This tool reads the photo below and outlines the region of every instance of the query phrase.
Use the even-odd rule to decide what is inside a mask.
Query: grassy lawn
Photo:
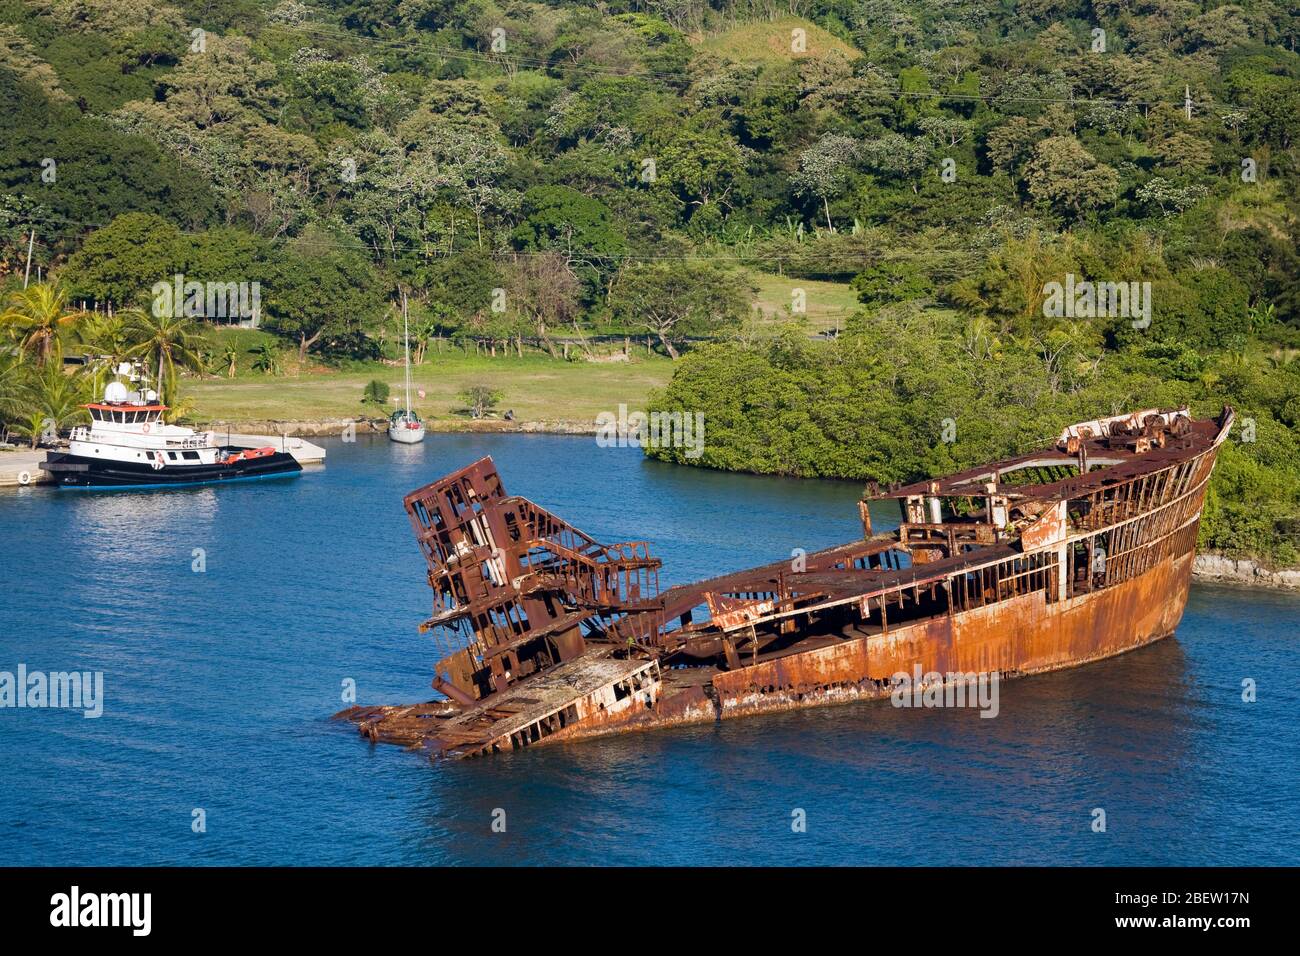
[[[632,409],[643,408],[650,390],[668,383],[673,363],[664,358],[639,356],[629,363],[587,363],[558,361],[539,355],[505,358],[467,356],[457,350],[428,356],[424,364],[413,368],[413,389],[425,389],[425,399],[413,398],[417,411],[427,420],[468,421],[459,393],[471,385],[486,385],[502,393],[498,414],[512,408],[518,421],[593,421],[600,411],[616,412],[620,402]],[[393,410],[403,384],[402,368],[376,364],[349,371],[314,371],[306,374],[273,376],[245,372],[232,379],[210,379],[186,382],[185,394],[195,402],[195,421],[307,420],[387,414]],[[361,403],[364,385],[374,378],[387,383],[393,392],[386,409]]]
[[[219,355],[226,344],[232,344],[243,353],[240,358],[241,364],[246,364],[249,360],[247,353],[264,343],[280,348],[284,348],[284,343],[271,333],[258,329],[242,328],[234,326],[206,325],[201,326],[205,338],[210,342],[213,352]]]
[[[848,284],[795,278],[751,271],[750,275],[759,290],[754,304],[767,316],[779,320],[791,318],[789,311],[792,301],[793,289],[803,289],[805,294],[806,315],[810,331],[815,332],[844,327],[848,318],[861,307],[856,296]]]
[[[822,57],[833,51],[841,53],[852,60],[857,54],[849,45],[815,24],[794,16],[786,16],[774,20],[743,24],[723,32],[693,39],[693,43],[701,50],[735,62],[785,62],[792,57],[805,56]],[[806,32],[806,53],[792,53],[792,30],[800,28]]]
[[[424,419],[432,421],[468,421],[460,393],[470,386],[485,385],[502,393],[496,416],[512,408],[518,421],[591,422],[600,411],[616,412],[620,402],[632,409],[643,408],[650,390],[667,384],[674,363],[635,346],[631,362],[563,362],[535,352],[520,358],[469,355],[445,343],[441,352],[430,352],[424,364],[413,369],[413,389],[424,389],[426,397],[413,402]],[[316,367],[296,373],[294,351],[264,331],[234,329],[211,330],[212,349],[217,355],[228,340],[241,350],[237,376],[186,381],[185,395],[194,401],[193,421],[303,421],[364,416],[380,417],[392,411],[402,385],[402,368],[378,363],[356,366],[344,371]],[[758,292],[753,303],[771,322],[788,318],[794,288],[805,290],[809,332],[842,328],[859,304],[849,285],[749,271]],[[250,350],[263,342],[278,345],[287,373],[274,376],[252,371]],[[384,408],[361,403],[364,386],[375,378],[391,386],[390,403]]]

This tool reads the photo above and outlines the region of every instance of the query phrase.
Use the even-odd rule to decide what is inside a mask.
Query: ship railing
[[[1078,525],[1081,530],[1096,530],[1136,518],[1165,506],[1185,496],[1197,479],[1207,477],[1201,474],[1204,454],[1161,469],[1138,475],[1072,500],[1070,507],[1078,516]]]
[[[1075,539],[1075,546],[1085,548],[1089,562],[1096,551],[1102,554],[1096,569],[1079,565],[1072,569],[1071,581],[1078,575],[1087,575],[1082,590],[1092,590],[1120,583],[1142,574],[1161,559],[1181,554],[1193,548],[1204,491],[1209,478],[1209,470],[1200,468],[1193,461],[1186,472],[1186,481],[1178,474],[1169,484],[1179,492],[1178,496],[1138,514],[1090,529],[1090,533]]]

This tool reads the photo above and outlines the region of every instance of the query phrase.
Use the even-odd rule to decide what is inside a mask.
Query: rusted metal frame
[[[1153,508],[1164,502],[1165,498],[1165,491],[1174,468],[1169,468],[1153,473],[1150,487],[1146,502],[1147,506]]]
[[[1125,517],[1141,515],[1142,511],[1142,505],[1146,489],[1151,475],[1145,475],[1129,483],[1126,495],[1125,512]]]
[[[1182,466],[1175,466],[1174,468],[1166,469],[1159,472],[1159,484],[1158,493],[1152,503],[1153,507],[1165,504],[1176,496],[1177,484],[1176,477]]]
[[[937,494],[950,497],[983,497],[986,493],[984,486],[991,481],[1001,486],[1000,476],[1021,470],[1038,462],[1058,464],[1064,466],[1076,466],[1076,460],[1066,453],[1054,453],[1046,455],[1039,451],[1008,458],[990,464],[979,466],[936,479],[926,479],[897,487],[871,497],[871,501],[913,496]],[[1110,453],[1102,456],[1109,464],[1117,464],[1129,460],[1130,454],[1122,454],[1098,444],[1097,448]],[[1016,494],[1015,485],[1004,488],[1000,487],[998,493]]]
[[[633,561],[608,562],[595,560],[580,552],[557,553],[554,549],[562,546],[547,542],[533,542],[520,560],[521,577],[516,584],[523,594],[533,589],[558,589],[560,583],[592,604],[621,604],[638,599],[651,590],[650,569],[658,567],[658,559],[637,559]],[[551,558],[542,558],[538,551],[546,552]]]
[[[1176,457],[1181,449],[1167,448],[1153,451],[1142,456],[1112,448],[1101,442],[1084,443],[1089,450],[1089,465],[1097,469],[1050,485],[1033,486],[1034,495],[1022,495],[1013,487],[999,487],[996,493],[1016,497],[1056,500],[1062,497],[1076,497],[1098,487],[1107,479],[1125,479],[1144,472],[1153,456]],[[1009,459],[994,466],[973,470],[970,478],[955,484],[962,485],[985,479],[1000,472],[1014,470],[1023,459]],[[878,497],[882,499],[934,494],[930,489],[936,482],[931,480],[900,487]],[[988,493],[983,487],[960,490],[953,484],[951,478],[938,480],[939,489],[938,494],[949,497],[983,497]]]
[[[826,588],[816,588],[797,594],[789,593],[783,596],[779,593],[774,594],[770,600],[762,602],[772,604],[772,610],[778,612],[786,612],[784,616],[791,616],[807,609],[815,603],[829,596]],[[754,621],[766,619],[759,617],[737,615],[727,611],[722,611],[709,621],[723,634],[750,627]],[[845,587],[836,589],[841,593],[852,590],[857,594],[858,590]]]
[[[1203,489],[1208,479],[1207,475],[1201,482],[1181,495],[1153,509],[1148,514],[1124,520],[1100,529],[1092,529],[1086,533],[1070,536],[1066,541],[1076,541],[1086,537],[1094,536],[1098,532],[1153,516],[1165,510],[1190,500]]]
[[[1187,472],[1189,463],[1185,462],[1162,472],[1162,482],[1159,496],[1155,504],[1162,505],[1181,496],[1184,489],[1183,475]]]
[[[585,533],[525,498],[512,496],[503,500],[503,504],[514,507],[518,513],[520,521],[533,532],[530,537],[533,541],[554,544],[571,553],[584,553],[590,551],[604,552],[608,558],[609,548],[599,543]]]
[[[1120,584],[1139,576],[1151,568],[1160,560],[1172,554],[1172,547],[1182,533],[1195,526],[1200,518],[1198,513],[1182,523],[1168,535],[1152,539],[1134,548],[1124,556],[1127,560],[1112,581],[1108,575],[1107,585]]]
[[[736,572],[685,585],[677,585],[664,591],[662,597],[666,606],[679,605],[688,600],[691,607],[704,603],[703,595],[707,592],[736,592],[753,585],[775,582],[790,564],[786,559],[744,571]],[[805,555],[805,564],[809,572],[828,569],[836,563],[890,552],[897,548],[898,543],[892,534],[883,534],[867,541],[857,541]]]
[[[1181,464],[1176,471],[1177,476],[1174,490],[1173,497],[1181,497],[1191,485],[1196,468],[1194,460],[1190,460]]]
[[[1129,507],[1134,476],[1111,481],[1106,485],[1090,493],[1086,498],[1092,503],[1085,525],[1093,528],[1107,526],[1124,520],[1139,512],[1136,508]],[[1162,472],[1176,466],[1168,465]],[[1148,477],[1143,475],[1136,478]]]
[[[1044,567],[1049,563],[1046,559],[1055,560],[1055,551],[1038,551],[1002,561],[997,567],[998,602],[1036,591],[1045,587],[1041,574]]]
[[[910,589],[918,590],[923,586],[928,588],[956,574],[975,571],[986,572],[991,571],[993,575],[991,588],[996,591],[1002,578],[999,570],[1002,565],[1023,558],[1019,552],[1004,553],[999,557],[958,568],[939,568],[937,562],[933,573],[915,576],[910,580],[905,581],[883,582],[876,588],[856,594],[832,598],[816,604],[789,611],[770,613],[754,620],[753,624],[764,624],[801,614],[813,612],[819,613],[867,599],[878,598],[887,603],[890,598],[896,598],[900,609],[904,607],[903,594]]]
[[[435,616],[428,624],[451,623],[453,618],[470,617],[495,641],[514,644],[520,636],[532,639],[520,617],[530,620],[542,609],[541,603],[524,600],[516,604],[508,594],[493,601],[490,594],[542,562],[565,575],[571,588],[584,598],[598,600],[642,595],[653,589],[658,560],[650,558],[645,544],[604,547],[582,532],[523,499],[506,496],[493,470],[482,461],[406,497],[409,514],[430,565],[436,607],[455,606],[455,610]],[[601,559],[636,565],[632,567],[601,567]],[[489,484],[481,495],[474,487],[476,481]],[[538,551],[547,551],[554,560],[543,559]],[[555,544],[569,553],[557,556]],[[503,542],[511,543],[507,551],[498,546]],[[523,528],[535,533],[525,538]],[[528,588],[519,595],[527,599]]]
[[[1089,581],[1091,582],[1091,557],[1093,541],[1103,535],[1109,536],[1106,566],[1102,587],[1109,587],[1141,574],[1133,567],[1146,567],[1153,559],[1148,556],[1142,561],[1131,557],[1168,539],[1190,525],[1199,521],[1199,508],[1187,514],[1203,492],[1209,477],[1207,474],[1198,484],[1180,496],[1146,514],[1131,518],[1067,539],[1067,545],[1082,539],[1088,542]],[[1113,548],[1121,533],[1134,529],[1138,530],[1167,512],[1172,512],[1179,524],[1171,533],[1157,537],[1139,538],[1138,543],[1126,548]],[[1182,513],[1174,511],[1182,505]]]
[[[1209,448],[1209,437],[1199,433],[1195,439],[1186,443],[1186,447],[1168,447],[1154,450],[1142,456],[1131,455],[1121,459],[1119,464],[1112,465],[1051,485],[1035,489],[1043,499],[1077,498],[1104,487],[1115,485],[1149,473],[1153,461],[1172,465],[1188,458],[1198,456]],[[1093,456],[1089,459],[1091,464],[1098,464],[1104,456]],[[1097,450],[1108,450],[1101,446]]]
[[[522,632],[508,641],[490,645],[479,655],[482,662],[486,664],[493,659],[513,652],[534,640],[542,640],[577,626],[592,615],[587,612],[574,612],[568,615],[553,619],[535,630]]]
[[[1120,535],[1113,535],[1112,550],[1108,551],[1105,581],[1106,586],[1118,580],[1125,580],[1135,575],[1135,568],[1140,558],[1129,559],[1129,555],[1141,548],[1151,539],[1142,533],[1143,528],[1159,526],[1171,505],[1188,500],[1203,488],[1203,482],[1177,498],[1156,507],[1151,512],[1094,529],[1087,534],[1090,556],[1094,537],[1121,529]],[[1198,459],[1204,456],[1204,452],[1174,467],[1194,468]],[[1073,543],[1081,537],[1077,535],[1067,539],[1071,563],[1073,562]],[[1174,468],[1162,469],[1161,474],[1171,474]],[[1072,569],[1069,579],[1073,587],[1074,575]]]
[[[661,645],[678,641],[684,636],[663,632],[666,609],[671,605],[686,637],[708,632],[710,621],[691,622],[691,611],[709,594],[737,593],[743,598],[774,595],[777,614],[747,621],[751,661],[757,662],[763,636],[787,631],[783,623],[802,613],[811,621],[830,608],[855,599],[864,625],[872,621],[872,593],[879,608],[881,632],[889,628],[889,604],[934,616],[945,598],[948,613],[973,605],[976,584],[981,604],[1043,590],[1050,601],[1056,596],[1055,579],[1066,573],[1072,590],[1077,545],[1088,547],[1104,533],[1109,548],[1106,583],[1128,579],[1153,566],[1159,555],[1193,547],[1196,520],[1214,455],[1205,456],[1207,425],[1183,425],[1184,440],[1168,442],[1162,451],[1149,451],[1144,442],[1126,440],[1134,433],[1118,431],[1120,443],[1141,450],[1140,468],[1125,462],[1065,483],[1086,495],[1065,506],[1074,523],[1066,528],[1064,561],[1058,547],[1021,550],[994,546],[953,559],[961,538],[955,523],[900,536],[901,540],[867,540],[817,554],[807,576],[785,574],[785,563],[724,577],[712,587],[690,586],[661,595],[655,610],[599,604],[585,620],[611,631],[654,631],[650,639]],[[472,622],[480,630],[472,649],[483,653],[486,641],[501,640],[528,622],[564,617],[561,605],[629,598],[656,569],[620,567],[640,557],[636,546],[589,546],[567,526],[530,505],[502,506],[491,499],[504,496],[493,469],[472,467],[431,488],[428,504],[412,508],[412,521],[422,526],[423,543],[436,601],[465,602],[466,609],[446,617],[441,633],[454,633]],[[510,582],[517,591],[521,582],[511,573],[522,554],[513,545],[528,525],[581,552],[553,562],[556,576],[542,575],[522,589],[546,599],[546,608],[532,600],[502,601],[492,591]],[[947,545],[950,556],[922,569],[903,557],[909,536],[912,544]],[[1068,469],[1068,460],[1039,454],[1039,462],[1025,461],[1025,476],[1042,481]],[[1009,485],[999,491],[1026,518],[1041,516],[1043,496],[1023,495]],[[538,717],[518,742],[525,744],[562,729],[563,716]],[[1081,443],[1080,451],[1097,465],[1123,457],[1101,443]],[[501,543],[506,554],[485,568],[482,550]],[[1225,411],[1208,451],[1220,443],[1230,419]],[[467,648],[462,657],[474,669],[474,654]],[[1143,434],[1154,438],[1156,430],[1146,421]],[[1156,500],[1162,504],[1153,514],[1143,513]],[[1171,523],[1180,516],[1186,520],[1169,534]],[[498,746],[465,743],[487,751]],[[1188,493],[1164,502],[1173,491]]]
[[[1151,489],[1152,479],[1152,475],[1148,474],[1139,479],[1136,484],[1134,497],[1135,501],[1134,514],[1143,514]]]

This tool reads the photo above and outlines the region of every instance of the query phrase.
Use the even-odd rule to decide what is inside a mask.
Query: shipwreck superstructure
[[[1204,496],[1218,449],[1233,424],[1230,408],[1215,420],[1194,420],[1186,410],[1149,410],[1071,425],[1047,448],[944,477],[882,491],[873,486],[860,504],[863,538],[819,552],[690,584],[659,589],[660,562],[643,541],[603,545],[533,502],[507,493],[491,460],[486,458],[407,495],[403,500],[428,566],[434,613],[422,626],[440,647],[432,685],[443,698],[408,706],[357,706],[340,713],[370,739],[423,749],[436,758],[474,756],[554,741],[888,695],[893,674],[907,672],[1029,674],[1077,665],[1125,652],[1172,634],[1184,610]],[[874,533],[868,504],[888,499],[898,501],[902,522],[896,530]]]

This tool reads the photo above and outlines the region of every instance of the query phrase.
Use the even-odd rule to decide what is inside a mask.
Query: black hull
[[[280,452],[257,458],[241,460],[230,464],[215,464],[169,465],[156,469],[145,462],[122,462],[91,458],[64,453],[50,452],[42,466],[43,470],[49,472],[60,487],[83,488],[114,488],[175,487],[292,475],[302,472],[302,467],[291,454]]]

